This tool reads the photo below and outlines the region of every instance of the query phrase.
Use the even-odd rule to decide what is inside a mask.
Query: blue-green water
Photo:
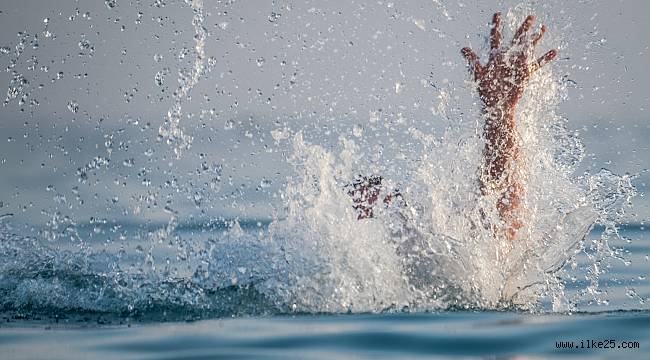
[[[622,244],[629,262],[611,263],[609,270],[600,278],[603,302],[584,301],[577,304],[577,311],[559,314],[544,309],[544,305],[534,312],[445,309],[440,311],[423,312],[394,309],[372,313],[334,314],[291,314],[265,308],[264,301],[256,294],[240,289],[211,294],[223,304],[230,303],[218,309],[196,305],[155,304],[144,311],[123,312],[70,310],[53,302],[47,307],[27,306],[2,313],[0,331],[0,358],[7,359],[232,359],[259,358],[282,359],[451,358],[483,357],[498,358],[648,358],[650,342],[650,312],[647,305],[650,292],[646,275],[648,271],[648,232],[642,226],[621,227],[622,237],[631,239],[631,243]],[[585,281],[578,278],[572,281],[570,270],[565,281],[568,295],[585,287]],[[88,295],[79,292],[79,304],[86,304],[81,299]],[[589,237],[597,237],[599,229],[595,229]]]
[[[285,316],[256,318],[220,319],[181,323],[158,323],[100,326],[93,322],[89,323],[81,322],[31,325],[8,323],[0,332],[0,357],[10,359],[30,359],[37,358],[60,359],[240,359],[254,358],[275,359],[294,359],[463,358],[471,357],[514,358],[521,356],[525,358],[647,358],[650,354],[650,311],[615,311],[607,313],[562,315],[535,315],[507,312],[452,312],[409,314],[371,315]],[[574,348],[557,348],[559,342],[573,342]]]

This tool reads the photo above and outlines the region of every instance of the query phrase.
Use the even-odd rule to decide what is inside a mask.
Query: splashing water
[[[181,120],[183,116],[182,109],[182,102],[188,97],[191,90],[199,81],[204,71],[205,65],[205,41],[207,36],[205,28],[203,26],[204,19],[203,10],[203,0],[185,0],[186,3],[190,5],[194,13],[192,23],[195,33],[194,39],[195,43],[195,59],[189,74],[180,71],[178,81],[180,84],[173,95],[173,106],[168,110],[165,122],[159,127],[159,134],[168,144],[173,146],[174,152],[177,158],[181,157],[183,149],[188,149],[191,145],[193,139],[191,135],[186,134],[181,127]]]
[[[55,213],[37,239],[13,233],[9,215],[0,216],[0,306],[3,310],[44,312],[55,311],[107,312],[122,314],[151,313],[173,311],[219,317],[230,314],[413,311],[459,308],[490,309],[512,308],[538,310],[543,299],[550,299],[554,311],[572,310],[584,299],[604,301],[598,281],[610,259],[623,259],[621,253],[609,246],[609,241],[618,237],[617,225],[636,193],[630,176],[619,176],[605,169],[595,174],[575,174],[585,152],[578,136],[569,130],[565,120],[554,112],[560,102],[566,98],[566,89],[555,78],[550,67],[540,71],[532,80],[517,115],[522,148],[522,163],[526,163],[525,193],[526,225],[514,242],[496,237],[487,224],[500,222],[495,198],[479,193],[478,176],[484,142],[480,135],[483,119],[448,128],[440,137],[410,127],[406,133],[410,161],[402,161],[389,146],[379,156],[369,156],[361,141],[371,131],[355,124],[350,138],[342,131],[336,146],[330,148],[309,140],[302,129],[273,130],[272,136],[278,142],[291,139],[291,151],[287,159],[293,171],[280,195],[285,211],[266,226],[231,220],[217,221],[218,225],[197,227],[188,232],[180,231],[178,213],[166,206],[171,218],[166,227],[127,229],[126,225],[93,224],[92,232],[120,238],[100,251],[84,241],[83,231],[70,219]],[[193,11],[195,58],[190,72],[181,72],[172,105],[157,134],[172,146],[178,159],[194,140],[181,127],[183,103],[204,74],[206,34],[202,0],[186,0]],[[377,205],[374,218],[360,220],[345,187],[363,172],[378,173],[385,179],[380,198],[398,188],[406,204]],[[586,254],[588,261],[580,270],[588,280],[587,286],[572,298],[565,294],[563,275],[565,263],[575,264],[577,254]],[[447,90],[441,90],[436,112],[447,118],[458,112]],[[99,156],[77,171],[81,183],[85,183],[89,172],[111,165],[109,160]],[[586,243],[585,237],[596,223],[606,228],[601,237]],[[23,91],[18,78],[15,91],[8,92],[7,99],[13,99]],[[257,57],[255,63],[260,69],[267,65],[263,57]],[[413,20],[419,29],[427,29],[422,20]],[[396,83],[395,93],[402,91],[402,83]],[[272,24],[282,19],[274,12]],[[511,27],[518,22],[510,13]],[[117,2],[105,2],[112,10]],[[380,115],[372,113],[374,123]],[[74,100],[74,112],[80,109]],[[73,239],[67,245],[61,239]]]

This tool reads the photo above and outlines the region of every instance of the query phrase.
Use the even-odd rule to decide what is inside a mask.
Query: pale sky
[[[459,49],[469,45],[484,54],[490,17],[494,11],[534,12],[550,29],[541,47],[560,49],[560,56],[553,64],[553,74],[568,83],[568,97],[557,110],[582,137],[588,154],[579,171],[607,168],[617,173],[640,174],[635,183],[641,191],[647,191],[650,176],[647,171],[650,156],[649,25],[650,3],[646,1],[458,1],[430,0],[406,1],[204,1],[204,26],[208,33],[205,51],[209,67],[183,104],[182,129],[194,138],[192,148],[173,162],[171,148],[157,139],[158,130],[172,104],[180,68],[189,69],[195,58],[191,8],[182,1],[81,1],[3,0],[0,9],[1,84],[12,98],[0,110],[0,215],[13,212],[18,220],[40,225],[56,211],[81,223],[94,219],[163,220],[169,218],[165,206],[185,220],[192,215],[267,217],[280,200],[273,195],[290,171],[284,159],[288,144],[274,141],[270,131],[286,127],[321,136],[312,140],[334,145],[337,131],[368,122],[369,114],[380,109],[385,116],[402,116],[422,130],[435,132],[450,125],[449,120],[430,112],[440,102],[430,85],[454,88],[461,102],[472,99],[464,84],[467,74]],[[645,221],[650,215],[648,204],[639,199],[630,220]]]

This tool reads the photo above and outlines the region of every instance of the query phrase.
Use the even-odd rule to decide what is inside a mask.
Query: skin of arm
[[[501,46],[501,13],[494,13],[490,38],[490,53],[488,62],[482,66],[478,57],[470,48],[464,48],[460,51],[469,63],[470,70],[476,82],[486,120],[484,128],[485,147],[483,153],[483,163],[479,180],[481,192],[485,195],[495,193],[499,194],[496,208],[505,225],[502,229],[496,229],[510,240],[514,239],[518,230],[522,227],[521,202],[524,191],[521,181],[521,164],[515,116],[516,107],[523,94],[526,83],[537,70],[557,56],[557,50],[552,50],[533,61],[535,47],[547,30],[543,24],[537,33],[529,34],[534,22],[534,17],[530,14],[517,31],[508,46]],[[373,217],[373,208],[377,202],[382,186],[382,176],[361,177],[348,186],[348,193],[352,198],[359,220]],[[383,199],[384,204],[389,204],[394,197],[401,199],[401,194],[397,191]]]
[[[483,133],[486,142],[483,153],[483,164],[481,168],[480,183],[481,192],[485,195],[495,193],[500,194],[496,206],[499,214],[505,225],[500,231],[510,240],[514,239],[523,222],[521,214],[521,201],[524,191],[521,181],[521,160],[519,156],[519,144],[515,120],[516,107],[523,94],[525,86],[533,73],[556,57],[558,50],[551,50],[534,61],[534,49],[545,33],[546,28],[543,24],[539,31],[531,34],[531,30],[535,17],[530,14],[516,32],[511,42],[502,47],[501,14],[496,12],[493,17],[490,38],[490,55],[486,64],[482,65],[477,55],[469,48],[462,48],[461,53],[467,60],[481,99],[486,120]]]

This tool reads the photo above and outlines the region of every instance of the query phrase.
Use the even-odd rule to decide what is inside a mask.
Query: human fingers
[[[540,31],[534,35],[531,42],[533,47],[537,45],[537,43],[541,40],[543,36],[546,31],[546,26],[544,25],[542,25]]]
[[[501,39],[501,14],[502,13],[498,12],[493,15],[493,16],[491,32],[490,39],[490,45],[491,49],[495,49],[499,48]]]
[[[532,26],[534,22],[535,18],[533,15],[528,15],[522,24],[516,32],[513,38],[512,43],[513,45],[520,44],[522,41],[525,34],[529,31]]]
[[[533,65],[533,72],[544,66],[546,64],[554,59],[557,55],[557,50],[554,49],[549,51],[545,54],[537,59],[537,60]]]
[[[482,71],[482,68],[478,57],[470,48],[466,47],[461,49],[461,53],[466,59],[467,60],[470,67],[470,70],[475,77],[475,79],[479,77]]]

